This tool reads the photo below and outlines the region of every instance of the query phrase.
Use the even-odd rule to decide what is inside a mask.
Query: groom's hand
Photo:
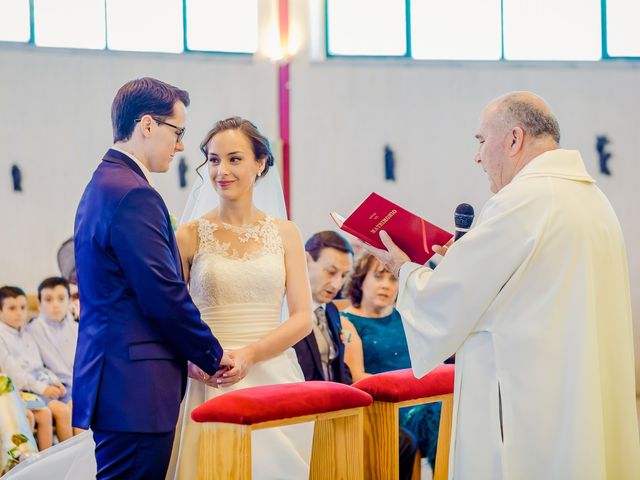
[[[254,353],[250,346],[235,351],[231,351],[229,355],[234,364],[232,368],[225,372],[223,372],[221,378],[217,378],[218,387],[227,387],[236,383],[243,379],[248,373],[254,362]]]
[[[188,361],[188,377],[199,381],[204,382],[210,377],[205,372],[196,365]]]
[[[210,376],[205,374],[207,377],[201,380],[207,385],[214,388],[219,388],[219,381],[222,377],[224,373],[228,372],[235,364],[233,360],[227,352],[223,352],[223,355],[219,363],[218,370],[214,374]]]

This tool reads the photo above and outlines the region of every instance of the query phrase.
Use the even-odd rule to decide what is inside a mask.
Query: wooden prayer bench
[[[415,378],[411,369],[400,370],[382,373],[366,377],[357,382],[353,386],[373,396],[373,404],[365,409],[364,421],[365,461],[365,478],[373,480],[397,480],[399,475],[399,408],[438,402],[442,402],[433,480],[444,480],[448,479],[448,467],[453,407],[454,375],[455,365],[440,365],[420,379]]]
[[[363,426],[363,409],[372,403],[372,397],[363,391],[346,385],[330,382],[311,381],[295,383],[254,387],[229,392],[211,399],[192,411],[191,416],[193,420],[204,424],[200,438],[199,469],[198,479],[206,480],[251,480],[251,435],[253,431],[307,422],[315,422],[309,479],[316,480],[334,479],[359,480],[364,479]]]

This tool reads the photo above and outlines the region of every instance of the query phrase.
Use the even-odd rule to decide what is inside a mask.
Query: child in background
[[[80,311],[79,294],[77,285],[69,281],[70,293],[70,311],[75,321],[79,321]]]
[[[42,281],[38,288],[38,298],[40,311],[39,315],[29,324],[28,329],[38,345],[44,366],[55,373],[67,390],[70,399],[71,395],[73,366],[78,335],[78,326],[70,312],[70,286],[68,281],[61,277],[51,277]]]
[[[64,441],[72,436],[70,408],[65,404],[68,400],[66,389],[57,376],[51,371],[44,367],[37,344],[30,333],[25,327],[27,312],[27,300],[24,291],[16,287],[0,287],[0,369],[10,377],[17,389],[36,394],[43,403],[33,407],[35,419],[38,426],[38,443],[41,451],[52,445],[52,432],[51,417],[55,418],[57,439]]]

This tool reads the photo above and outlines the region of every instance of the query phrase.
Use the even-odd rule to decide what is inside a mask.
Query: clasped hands
[[[188,362],[188,376],[209,386],[214,388],[231,386],[244,378],[253,364],[254,363],[252,351],[249,346],[241,349],[233,351],[225,351],[220,361],[218,370],[212,375],[209,375],[194,364]]]
[[[56,399],[61,398],[65,396],[67,391],[63,384],[58,383],[56,384],[50,385],[46,387],[42,395],[49,398]]]

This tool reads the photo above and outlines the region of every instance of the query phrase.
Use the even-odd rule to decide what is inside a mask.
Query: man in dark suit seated
[[[338,308],[332,301],[341,289],[353,263],[353,250],[349,242],[339,234],[333,231],[323,231],[310,236],[305,245],[306,257],[312,295],[314,315],[313,331],[294,346],[298,359],[306,380],[322,380],[348,384],[352,383],[351,373],[344,361],[344,344],[341,337],[341,323]],[[400,429],[400,450],[400,479],[410,479],[417,447],[415,438],[404,429]]]

